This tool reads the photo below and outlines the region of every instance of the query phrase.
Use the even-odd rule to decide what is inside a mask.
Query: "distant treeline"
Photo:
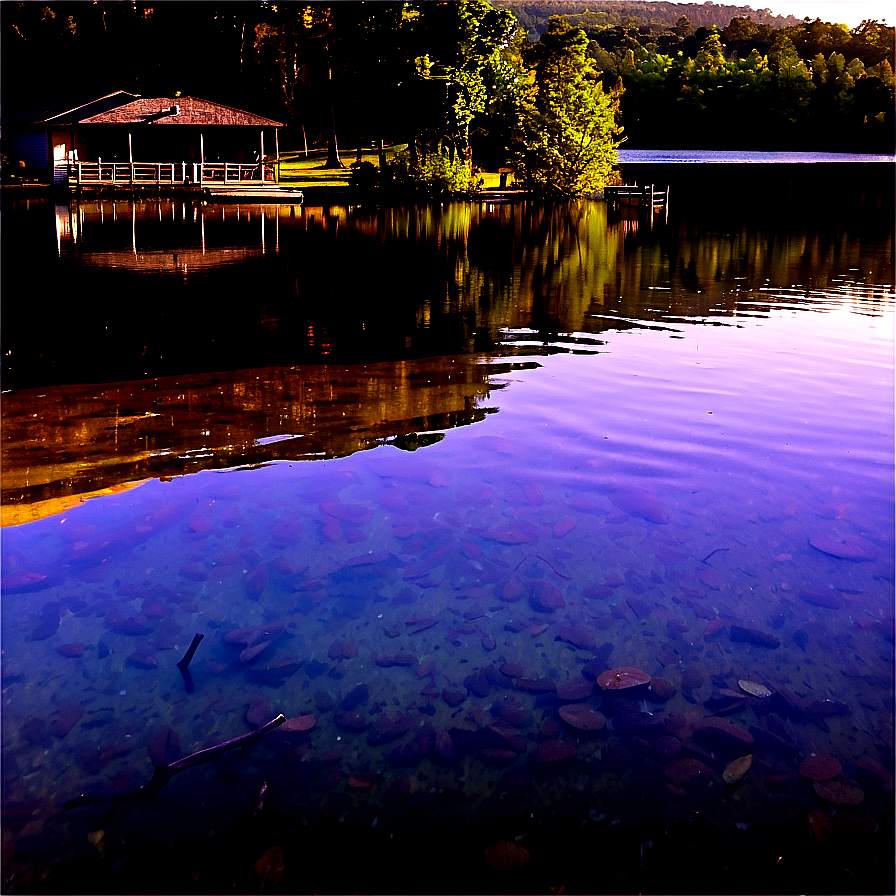
[[[602,0],[599,4],[567,0],[533,3],[494,0],[494,5],[510,9],[530,35],[543,33],[552,15],[583,29],[590,40],[588,53],[606,88],[624,88],[620,102],[621,122],[628,147],[782,149],[888,152],[894,151],[894,82],[892,65],[895,29],[868,19],[852,30],[845,25],[770,15],[769,11],[726,5]]]
[[[587,28],[613,26],[636,27],[644,25],[652,25],[667,28],[675,26],[681,17],[685,16],[694,28],[716,26],[721,28],[735,17],[751,17],[755,23],[780,28],[799,24],[800,19],[790,16],[773,15],[769,9],[755,10],[747,6],[707,3],[648,2],[643,0],[544,0],[540,2],[520,2],[516,0],[494,0],[492,6],[510,8],[522,26],[528,30],[530,39],[535,40],[547,29],[548,18],[553,15],[560,15],[572,24]]]

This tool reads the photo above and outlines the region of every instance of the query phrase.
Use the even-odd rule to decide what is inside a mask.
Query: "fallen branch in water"
[[[244,749],[259,740],[262,736],[285,722],[287,718],[281,713],[274,719],[251,732],[189,755],[166,765],[156,766],[149,782],[119,794],[82,794],[64,803],[65,811],[87,804],[109,802],[119,803],[159,792],[176,773],[210,761],[231,750],[239,748]]]
[[[534,553],[530,553],[523,557],[514,569],[514,571],[518,571],[520,566],[528,559],[532,558],[540,561],[546,564],[557,575],[568,580],[572,578],[571,576],[559,571],[550,561],[539,555]]]
[[[190,646],[182,659],[177,664],[184,680],[186,693],[194,693],[195,689],[191,674],[188,669],[188,667],[199,644],[204,637],[204,634],[196,633]]]
[[[719,552],[724,552],[730,549],[727,547],[722,547],[714,550],[701,560],[701,562],[707,565],[712,565],[707,562],[715,554]]]

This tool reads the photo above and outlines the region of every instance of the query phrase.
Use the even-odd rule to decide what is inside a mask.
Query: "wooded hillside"
[[[800,19],[790,16],[779,16],[764,8],[756,10],[750,7],[727,4],[703,3],[648,2],[644,0],[547,0],[539,2],[521,2],[517,0],[494,0],[493,6],[509,8],[523,27],[527,29],[530,39],[535,40],[546,30],[549,16],[561,15],[572,24],[582,26],[627,26],[653,25],[672,28],[684,15],[694,28],[715,26],[722,29],[735,17],[750,17],[755,24],[769,25],[777,29],[798,24]]]

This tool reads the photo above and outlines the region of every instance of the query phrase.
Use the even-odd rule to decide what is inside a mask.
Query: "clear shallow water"
[[[883,891],[892,871],[893,652],[893,311],[891,235],[860,218],[831,232],[793,218],[773,230],[729,223],[686,206],[670,223],[607,219],[602,205],[577,216],[466,208],[397,215],[398,227],[362,210],[336,212],[341,229],[442,259],[457,293],[437,303],[424,282],[411,339],[445,346],[466,333],[468,351],[358,365],[320,364],[89,386],[21,388],[5,394],[4,476],[18,476],[4,507],[28,506],[30,478],[42,477],[42,499],[78,494],[72,470],[91,467],[89,490],[121,489],[3,531],[4,873],[9,891],[259,891],[263,853],[280,847],[283,891],[569,891],[772,892],[811,880],[826,891]],[[307,733],[272,732],[245,753],[178,774],[158,795],[124,804],[61,809],[76,794],[120,792],[148,781],[153,767],[247,732],[278,714],[315,717]],[[800,767],[814,753],[840,762],[838,799],[862,800],[851,806],[823,797]],[[599,671],[634,666],[654,677],[650,689],[609,692],[592,683]],[[49,432],[25,425],[30,400],[46,419],[75,421],[54,451],[34,446]],[[524,870],[493,868],[483,850],[505,840],[531,853]],[[599,731],[569,726],[569,705],[590,706],[608,721]],[[187,693],[176,665],[196,632],[205,636],[190,667],[196,692]],[[745,778],[730,785],[721,778],[732,759],[754,757]],[[355,317],[329,329],[336,354]],[[141,476],[121,469],[142,440]],[[763,684],[773,696],[749,697],[738,681]]]

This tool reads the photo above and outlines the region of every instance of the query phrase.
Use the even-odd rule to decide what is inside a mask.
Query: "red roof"
[[[284,124],[250,112],[194,97],[144,97],[121,90],[103,96],[86,97],[58,104],[51,108],[15,117],[4,123],[57,125],[64,126],[79,124],[172,124],[214,126],[219,125],[269,127],[280,127]]]

